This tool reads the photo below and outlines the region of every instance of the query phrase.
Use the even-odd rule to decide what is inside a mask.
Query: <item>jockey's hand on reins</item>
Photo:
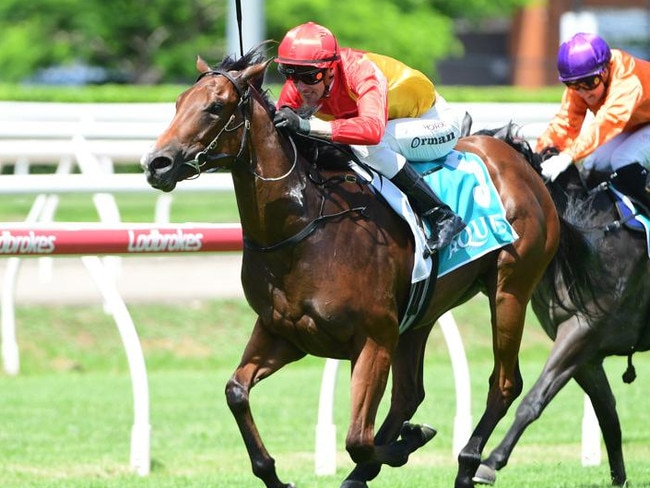
[[[277,128],[284,128],[289,130],[298,134],[308,135],[310,132],[310,121],[301,118],[295,111],[286,106],[279,109],[276,113],[273,120],[274,124]]]

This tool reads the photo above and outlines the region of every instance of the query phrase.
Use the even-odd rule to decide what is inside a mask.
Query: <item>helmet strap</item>
[[[326,73],[325,74],[324,84],[325,88],[324,92],[321,98],[328,98],[330,94],[330,89],[334,81],[334,70],[333,65],[330,65],[327,69]]]

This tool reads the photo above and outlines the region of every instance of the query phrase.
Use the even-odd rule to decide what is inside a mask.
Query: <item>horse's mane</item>
[[[557,208],[561,227],[559,248],[540,281],[540,286],[549,292],[553,303],[571,314],[579,312],[594,319],[598,318],[606,311],[600,306],[599,297],[606,296],[605,279],[606,274],[584,226],[585,221],[591,219],[590,202],[570,197],[567,203],[565,190],[548,183],[547,187]],[[485,129],[475,132],[474,135],[484,135],[494,137],[504,141],[520,153],[537,173],[541,175],[541,164],[545,156],[535,152],[526,139],[519,135],[520,127],[510,121],[507,125],[493,129]],[[564,297],[560,296],[558,285],[560,281],[564,284]],[[565,200],[560,197],[561,193]]]
[[[269,59],[267,53],[269,49],[269,45],[276,41],[266,40],[251,49],[241,57],[237,58],[231,55],[226,55],[218,65],[212,69],[215,71],[241,71],[251,66],[262,63],[268,63]],[[274,104],[271,99],[268,89],[263,88],[264,77],[253,80],[252,85],[262,96],[269,109],[274,110]]]
[[[482,129],[473,133],[473,135],[484,135],[497,138],[507,143],[516,150],[521,153],[538,174],[541,174],[541,168],[542,156],[534,151],[527,140],[519,134],[520,130],[519,126],[511,121],[503,127],[488,129]]]

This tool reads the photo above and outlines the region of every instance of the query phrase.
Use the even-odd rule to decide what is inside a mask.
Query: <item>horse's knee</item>
[[[348,441],[346,444],[346,449],[350,457],[355,464],[360,464],[367,463],[373,460],[374,448],[374,444],[370,443],[370,444],[353,443]]]
[[[248,409],[249,404],[248,397],[248,393],[247,389],[233,378],[232,378],[226,383],[225,393],[228,406],[233,413],[240,412]]]

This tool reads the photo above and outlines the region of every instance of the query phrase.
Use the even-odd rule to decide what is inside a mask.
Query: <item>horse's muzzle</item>
[[[173,170],[174,166],[173,160],[169,157],[151,152],[142,155],[140,163],[149,184],[154,188],[166,192],[171,192],[175,187],[178,180],[175,175]]]

